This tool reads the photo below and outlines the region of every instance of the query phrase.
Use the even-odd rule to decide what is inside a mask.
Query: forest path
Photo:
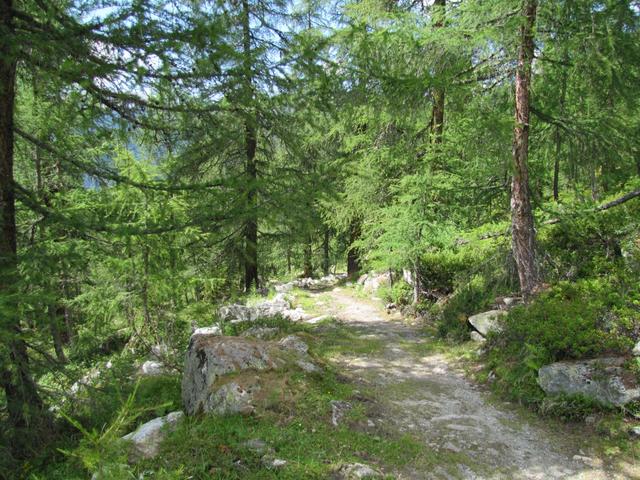
[[[314,294],[318,309],[339,319],[355,331],[359,339],[367,339],[381,347],[365,353],[339,353],[332,360],[344,373],[363,385],[376,401],[376,428],[411,434],[419,439],[440,459],[447,458],[446,465],[439,464],[428,472],[414,467],[396,473],[398,478],[425,479],[611,479],[638,478],[636,468],[628,464],[616,467],[614,472],[602,466],[602,461],[589,456],[589,439],[566,426],[534,418],[512,405],[491,400],[488,394],[468,380],[451,360],[429,348],[430,339],[418,333],[417,329],[387,315],[379,301],[356,297],[349,288],[336,288],[329,292]]]

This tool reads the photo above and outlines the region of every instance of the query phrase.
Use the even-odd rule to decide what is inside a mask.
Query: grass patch
[[[355,328],[344,324],[334,319],[328,319],[319,324],[319,333],[317,341],[313,347],[314,352],[322,357],[329,358],[342,354],[356,354],[369,355],[383,350],[385,346],[385,342],[381,339],[366,337],[362,337],[362,332]]]

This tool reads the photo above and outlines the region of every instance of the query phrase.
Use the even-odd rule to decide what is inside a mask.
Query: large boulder
[[[144,458],[153,458],[158,454],[161,443],[167,433],[176,428],[177,423],[184,415],[182,411],[177,411],[168,414],[167,416],[154,419],[142,425],[136,430],[122,437],[125,440],[131,442],[131,456],[133,460]]]
[[[507,313],[506,311],[498,310],[492,310],[474,315],[468,318],[468,322],[483,336],[486,337],[489,332],[499,332],[501,329],[500,321]]]
[[[291,340],[282,344],[243,337],[229,337],[213,335],[197,335],[192,337],[186,354],[184,372],[182,383],[182,398],[185,410],[188,415],[210,412],[221,415],[229,413],[251,413],[254,409],[257,397],[269,395],[267,390],[278,387],[272,383],[266,385],[267,372],[283,369],[289,366],[307,370],[312,363],[309,356],[300,350],[300,344]]]
[[[538,384],[548,394],[565,394],[572,395],[579,394],[607,405],[621,406],[640,399],[640,388],[633,375],[622,368],[626,359],[619,357],[611,357],[582,361],[563,361],[544,366],[538,371]]]

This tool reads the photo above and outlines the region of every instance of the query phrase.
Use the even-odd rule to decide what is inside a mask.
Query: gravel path
[[[362,337],[382,341],[385,347],[370,354],[340,355],[334,359],[341,369],[365,384],[373,391],[380,409],[378,423],[398,431],[411,433],[421,439],[432,449],[452,459],[454,465],[440,466],[429,472],[410,471],[397,472],[400,478],[431,479],[461,478],[466,479],[608,479],[640,478],[634,465],[617,465],[614,473],[604,466],[601,460],[589,455],[588,439],[561,425],[551,426],[536,418],[528,418],[514,406],[490,401],[487,393],[472,383],[441,354],[419,354],[429,349],[415,347],[429,340],[419,336],[414,328],[398,321],[392,321],[377,302],[354,297],[349,289],[337,288],[328,293],[331,301],[322,301],[324,310],[357,330]]]

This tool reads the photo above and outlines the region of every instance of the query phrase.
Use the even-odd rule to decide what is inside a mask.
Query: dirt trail
[[[380,411],[376,424],[417,435],[434,451],[445,455],[455,464],[439,467],[429,472],[410,471],[398,472],[400,478],[433,479],[461,478],[466,479],[609,479],[638,478],[630,465],[617,467],[615,473],[605,469],[599,459],[589,456],[587,440],[561,426],[555,431],[541,420],[528,418],[512,406],[490,401],[487,393],[469,381],[443,355],[418,353],[429,351],[418,344],[430,341],[419,336],[414,328],[398,321],[392,321],[377,302],[354,297],[348,289],[336,288],[321,303],[323,310],[360,331],[360,337],[383,341],[384,348],[369,354],[341,355],[334,360],[342,370],[364,383],[374,392]]]

